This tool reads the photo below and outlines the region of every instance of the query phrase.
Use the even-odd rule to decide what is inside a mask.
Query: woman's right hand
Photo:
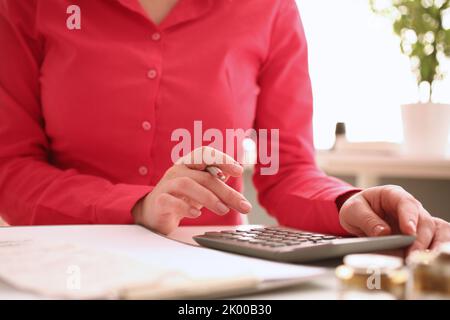
[[[240,177],[244,171],[241,165],[229,156],[215,149],[208,147],[203,147],[193,151],[188,155],[180,159],[177,163],[167,170],[163,177],[151,192],[134,206],[132,213],[136,223],[162,234],[168,234],[177,228],[182,218],[198,218],[201,214],[200,208],[204,207],[219,215],[226,215],[231,208],[243,213],[249,213],[252,207],[242,194],[238,192],[219,179],[204,171],[207,166],[215,166],[221,169],[226,176]]]

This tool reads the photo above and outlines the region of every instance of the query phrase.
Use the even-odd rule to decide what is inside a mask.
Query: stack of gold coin
[[[437,251],[433,252],[429,251],[420,251],[414,252],[407,258],[407,263],[412,273],[411,281],[408,286],[408,298],[413,299],[450,299],[450,243],[446,243],[440,247]]]
[[[368,292],[375,298],[390,299],[403,299],[408,278],[408,274],[403,265],[403,259],[391,256],[372,254],[355,254],[344,257],[344,264],[336,268],[336,275],[341,284],[341,297],[346,298],[350,292],[355,296],[360,296],[369,297]]]

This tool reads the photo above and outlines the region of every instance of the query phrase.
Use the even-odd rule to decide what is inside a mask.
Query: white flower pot
[[[450,105],[446,104],[426,103],[419,103],[415,104],[402,105],[401,109],[402,113],[404,140],[403,150],[409,156],[440,158],[446,157],[448,149],[448,141],[450,125]]]

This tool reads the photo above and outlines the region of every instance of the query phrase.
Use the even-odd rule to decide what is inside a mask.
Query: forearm
[[[3,160],[0,165],[0,211],[4,219],[11,225],[62,224],[86,224],[90,223],[105,224],[124,224],[133,223],[131,211],[136,202],[151,191],[153,187],[147,186],[124,184],[114,184],[107,180],[100,177],[80,174],[75,170],[61,170],[42,161],[28,158],[14,158],[7,161]]]

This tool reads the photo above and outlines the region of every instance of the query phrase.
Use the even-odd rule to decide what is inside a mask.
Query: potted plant
[[[447,151],[450,122],[450,104],[435,103],[433,92],[436,82],[443,80],[444,74],[440,67],[441,63],[450,56],[450,0],[370,0],[371,7],[374,12],[392,19],[394,32],[400,37],[400,45],[402,52],[410,58],[413,71],[416,75],[420,97],[417,103],[401,105],[402,113],[405,151],[409,154],[421,156],[443,157]]]

